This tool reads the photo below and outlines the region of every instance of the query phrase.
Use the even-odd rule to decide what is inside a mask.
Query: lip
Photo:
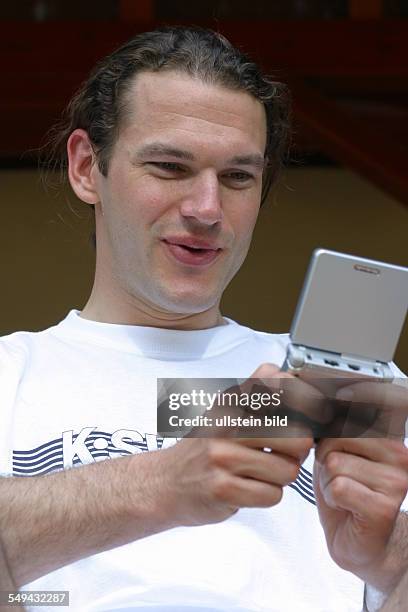
[[[209,242],[193,238],[180,238],[173,242],[174,238],[169,239],[163,239],[162,242],[169,256],[174,260],[182,264],[196,267],[209,265],[219,256],[222,251],[221,248],[208,247]],[[184,247],[198,248],[204,250],[193,252]]]
[[[166,243],[172,244],[190,247],[193,248],[198,248],[212,250],[219,250],[221,247],[217,243],[202,239],[197,237],[187,236],[173,236],[171,237],[167,237],[163,239]]]

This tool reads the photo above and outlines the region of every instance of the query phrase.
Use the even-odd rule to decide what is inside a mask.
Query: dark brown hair
[[[72,131],[79,128],[86,130],[92,144],[100,171],[104,176],[108,175],[110,155],[127,111],[126,96],[135,75],[142,71],[153,71],[178,70],[208,83],[248,92],[264,104],[267,121],[267,138],[265,154],[267,162],[263,178],[261,204],[264,202],[286,158],[289,144],[290,124],[290,97],[286,86],[262,74],[260,68],[222,35],[214,31],[197,27],[177,27],[169,26],[149,32],[138,34],[109,55],[97,63],[90,75],[70,101],[60,120],[49,132],[40,160],[43,171],[59,170],[61,180],[65,181],[67,177],[67,141]]]

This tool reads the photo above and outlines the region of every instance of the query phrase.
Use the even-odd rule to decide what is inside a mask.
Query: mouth
[[[204,242],[189,240],[189,244],[185,244],[187,240],[179,243],[165,239],[162,242],[170,256],[178,262],[184,264],[192,266],[203,266],[209,264],[216,260],[222,251],[222,249],[214,246],[214,247],[203,246]]]

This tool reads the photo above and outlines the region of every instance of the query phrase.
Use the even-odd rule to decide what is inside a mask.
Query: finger
[[[374,418],[368,430],[364,435],[377,434],[402,439],[405,435],[405,424],[408,417],[408,393],[407,382],[402,379],[392,383],[361,381],[344,387],[336,393],[336,399],[349,403],[349,413],[351,420],[357,419],[366,412],[370,412]]]
[[[408,475],[406,471],[401,468],[371,461],[366,459],[345,453],[333,451],[328,454],[322,467],[319,473],[319,482],[321,489],[326,488],[336,477],[347,477],[354,480],[376,492],[391,496],[402,500],[405,496],[408,486]]]
[[[251,374],[249,378],[265,378],[274,377],[275,375],[279,375],[284,374],[276,364],[271,363],[267,362],[262,364]]]
[[[308,436],[297,438],[241,438],[237,439],[240,445],[261,450],[265,448],[271,449],[273,453],[277,453],[288,456],[293,458],[301,463],[305,460],[314,444],[314,441],[309,432]]]
[[[324,424],[328,423],[333,419],[334,413],[333,403],[319,390],[315,387],[296,377],[294,379],[282,381],[282,386],[284,398],[284,403],[293,409],[303,414],[311,420],[317,423]]]
[[[245,478],[233,476],[226,479],[225,483],[221,484],[219,492],[217,497],[226,503],[240,507],[270,507],[276,505],[281,501],[283,492],[282,486],[270,484],[249,478]]]
[[[316,448],[315,458],[318,463],[324,464],[327,454],[333,451],[338,451],[356,455],[376,462],[383,463],[393,466],[398,466],[405,470],[408,470],[408,450],[401,441],[379,438],[327,438],[320,441]]]
[[[281,403],[279,407],[283,411],[287,410],[289,422],[296,422],[296,415],[290,413],[292,410],[306,417],[316,423],[327,423],[331,421],[333,417],[334,411],[331,403],[321,391],[287,372],[283,372],[274,364],[264,363],[255,370],[251,377],[241,383],[238,388],[241,393],[251,395],[255,389],[258,394],[263,388],[266,393],[278,393],[281,397]],[[273,404],[267,407],[267,411],[270,413],[277,411],[277,406]],[[232,389],[226,391],[237,391],[237,386]]]
[[[408,409],[408,388],[406,379],[402,379],[394,383],[378,382],[360,380],[360,381],[346,386],[339,389],[336,395],[337,399],[345,401],[365,401],[369,403],[380,404],[385,404],[389,405],[391,409],[402,409],[405,413]]]
[[[284,486],[296,480],[300,467],[300,462],[291,456],[280,454],[276,452],[260,452],[255,449],[236,445],[230,445],[230,448],[225,449],[219,465],[231,473],[242,477],[246,477],[281,486]]]
[[[323,423],[328,423],[333,417],[334,412],[332,404],[321,391],[300,379],[288,373],[279,372],[274,376],[270,376],[269,369],[265,368],[265,370],[257,369],[258,376],[246,380],[240,386],[241,392],[249,394],[255,390],[258,392],[262,389],[269,393],[279,393],[281,402],[280,407],[284,412],[287,409],[295,411],[314,422]],[[291,423],[296,417],[296,415],[289,416]],[[273,407],[268,410],[274,412]]]
[[[339,476],[329,483],[331,484],[320,490],[326,505],[333,509],[348,511],[357,516],[360,522],[367,521],[372,526],[377,525],[379,530],[393,522],[398,512],[399,507],[392,498],[377,492],[354,480],[354,479],[344,476]]]
[[[339,412],[330,423],[324,426],[321,430],[321,435],[314,436],[319,439],[350,437],[356,438],[364,436],[368,427],[366,422],[362,421],[351,421],[348,417],[347,413],[343,413]],[[371,431],[369,437],[375,437]],[[319,428],[316,433],[320,433]]]

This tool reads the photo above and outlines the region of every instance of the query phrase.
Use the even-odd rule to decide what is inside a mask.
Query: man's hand
[[[350,385],[340,390],[337,395],[340,399],[352,399],[353,412],[371,405],[376,405],[378,416],[370,430],[366,430],[361,438],[324,439],[317,446],[314,473],[314,484],[319,514],[325,533],[330,554],[341,567],[352,572],[373,586],[384,592],[389,592],[400,578],[408,563],[408,554],[403,560],[397,551],[392,537],[401,504],[406,495],[408,487],[408,450],[403,443],[408,402],[406,385],[380,383],[366,381]],[[390,438],[378,437],[378,431],[388,432]]]
[[[324,529],[330,554],[339,566],[354,573],[368,583],[387,593],[399,579],[405,568],[401,562],[396,563],[394,547],[389,545],[399,512],[399,508],[408,490],[408,450],[403,443],[407,404],[406,388],[389,385],[387,389],[383,383],[363,383],[350,385],[355,406],[367,404],[370,400],[379,405],[379,397],[388,399],[386,409],[381,416],[387,415],[392,439],[374,437],[331,439],[324,439],[317,446],[314,473],[314,484],[320,519]],[[345,398],[347,393],[343,389],[338,395]]]
[[[383,563],[386,550],[400,506],[406,494],[408,486],[408,450],[400,443],[394,440],[378,439],[325,439],[318,444],[314,473],[314,486],[320,518],[324,529],[330,554],[341,567],[351,571],[365,580],[378,572],[377,568]]]
[[[176,523],[184,525],[196,525],[221,521],[233,514],[241,507],[267,507],[277,505],[282,497],[283,488],[295,480],[302,464],[313,445],[311,430],[299,420],[280,431],[281,437],[233,437],[236,433],[215,428],[213,437],[209,438],[206,431],[203,436],[186,437],[172,447],[162,451],[162,474],[164,486],[163,496],[170,516],[175,517]],[[288,406],[298,414],[318,422],[327,418],[327,405],[321,391],[270,364],[263,364],[238,388],[250,392],[255,380],[257,391],[263,385],[265,391],[275,391],[280,389],[285,381],[290,382],[285,389]],[[211,415],[228,413],[233,415],[235,410],[217,406]],[[270,427],[271,434],[278,429]],[[266,453],[265,448],[272,451]]]
[[[175,517],[177,524],[184,525],[197,525],[218,522],[229,517],[242,507],[269,507],[278,504],[282,497],[283,487],[296,479],[301,465],[313,445],[313,440],[310,436],[299,438],[257,438],[229,439],[185,438],[176,445],[162,452],[162,474],[164,482],[163,498],[171,516]],[[265,452],[263,448],[273,448],[272,452]]]

